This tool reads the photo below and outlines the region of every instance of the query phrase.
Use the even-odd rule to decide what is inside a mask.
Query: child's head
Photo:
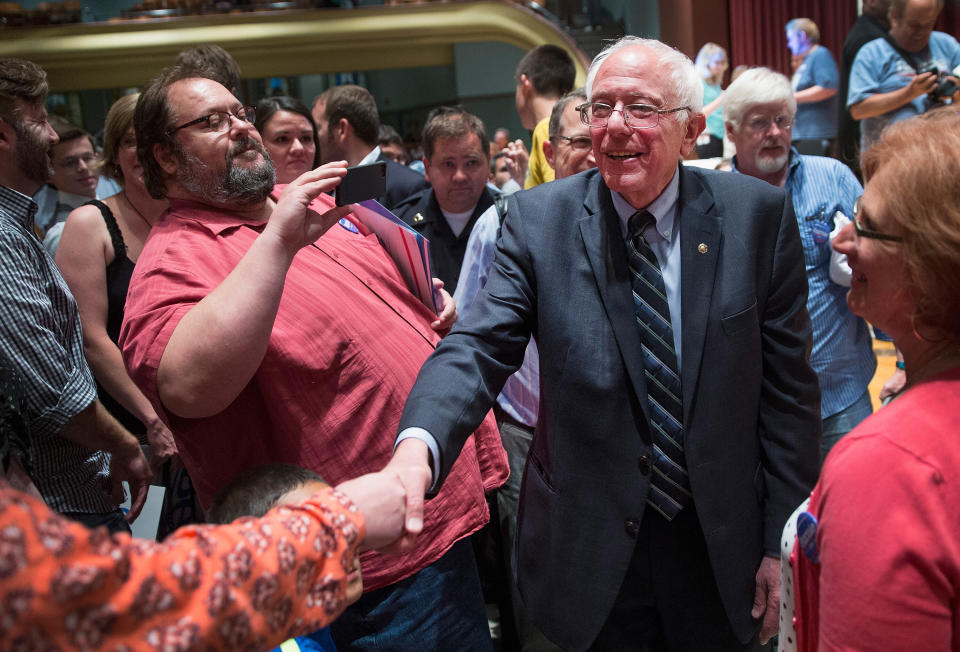
[[[241,473],[217,493],[206,514],[207,523],[226,524],[244,516],[262,517],[272,508],[281,504],[299,504],[328,485],[317,473],[294,465],[282,463],[272,463]]]
[[[298,505],[329,485],[318,475],[311,471],[294,465],[282,463],[272,463],[241,473],[217,493],[206,514],[207,522],[213,524],[226,524],[244,516],[262,517],[272,508],[281,504]],[[351,604],[361,597],[363,587],[359,556],[353,558],[347,571],[346,603]]]

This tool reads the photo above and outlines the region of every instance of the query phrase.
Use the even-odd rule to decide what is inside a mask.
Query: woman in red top
[[[836,238],[835,249],[847,255],[853,274],[847,302],[852,311],[892,335],[904,356],[907,384],[901,396],[857,427],[837,444],[827,459],[808,508],[817,526],[809,544],[795,547],[793,558],[797,598],[797,630],[799,649],[960,650],[960,429],[956,426],[960,404],[960,136],[960,116],[954,107],[888,126],[880,142],[865,153],[862,162],[867,185],[854,213],[854,221]]]

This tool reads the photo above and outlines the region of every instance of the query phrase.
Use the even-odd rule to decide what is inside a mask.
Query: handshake
[[[424,443],[415,439],[405,439],[397,447],[391,460],[381,471],[364,475],[337,485],[336,489],[350,498],[364,517],[366,528],[366,536],[360,550],[378,550],[382,552],[403,552],[410,549],[423,527],[423,510],[424,496],[432,481],[428,449]]]

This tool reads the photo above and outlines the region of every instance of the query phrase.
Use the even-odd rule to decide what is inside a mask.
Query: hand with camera
[[[931,94],[936,88],[938,80],[936,67],[931,70],[922,71],[913,77],[910,83],[904,90],[905,96],[911,101],[916,98]]]
[[[958,92],[958,78],[945,71],[940,71],[935,64],[929,63],[918,68],[917,74],[910,86],[916,83],[922,87],[929,89],[926,93],[933,105],[941,104],[953,97]]]

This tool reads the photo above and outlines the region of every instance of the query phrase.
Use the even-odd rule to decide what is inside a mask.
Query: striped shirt
[[[64,439],[58,435],[68,421],[90,405],[97,397],[93,378],[84,357],[81,327],[77,305],[59,271],[34,234],[34,217],[38,206],[31,198],[7,187],[0,186],[0,349],[22,379],[27,420],[34,450],[33,465],[28,471],[48,505],[58,512],[106,513],[117,507],[103,491],[107,478],[109,456]]]
[[[800,232],[809,289],[807,307],[813,328],[813,343],[810,362],[818,377],[821,393],[821,418],[827,418],[852,405],[866,390],[875,372],[876,364],[869,333],[865,322],[850,311],[846,303],[848,288],[834,283],[829,276],[831,249],[829,234],[834,229],[834,219],[837,211],[851,219],[855,200],[864,190],[848,167],[833,159],[801,155],[793,148],[785,190],[790,193]]]

